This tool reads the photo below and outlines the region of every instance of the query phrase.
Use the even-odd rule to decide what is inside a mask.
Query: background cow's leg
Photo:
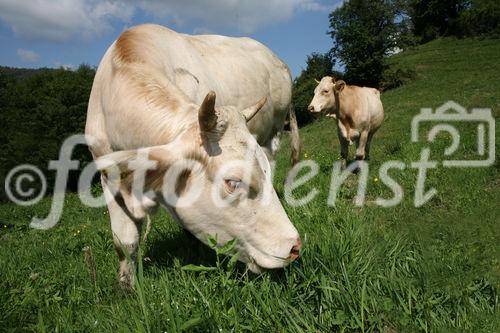
[[[128,289],[132,288],[134,284],[135,264],[140,232],[141,221],[132,217],[120,195],[114,196],[111,191],[105,179],[101,178],[101,181],[107,202],[109,212],[110,216],[114,247],[118,255],[120,264],[119,273],[119,282],[121,286]]]
[[[365,130],[361,131],[358,142],[356,152],[356,160],[364,160],[365,158],[365,150],[368,139],[368,130]]]
[[[349,143],[344,137],[339,127],[337,125],[337,132],[340,144],[341,164],[341,168],[344,169],[346,168],[347,164],[348,155]]]
[[[369,160],[370,156],[370,151],[371,143],[373,136],[374,132],[370,132],[368,135],[366,144],[365,149],[365,160]]]

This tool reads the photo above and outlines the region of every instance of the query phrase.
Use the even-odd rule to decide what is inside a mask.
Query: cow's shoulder
[[[154,24],[142,24],[133,27],[123,32],[114,43],[113,58],[115,64],[120,65],[143,63],[151,62],[152,57],[157,54],[155,41],[159,38],[163,40],[167,40],[167,38],[179,37],[178,33],[165,27]]]

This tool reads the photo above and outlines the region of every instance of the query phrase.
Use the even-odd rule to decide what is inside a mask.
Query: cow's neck
[[[189,133],[195,133],[190,129],[199,128],[198,123],[198,106],[191,104],[187,104],[182,106],[174,112],[170,112],[160,123],[154,125],[157,130],[155,137],[159,144],[166,144],[181,136],[184,136]]]
[[[340,94],[340,93],[336,91],[334,92],[335,96],[335,113],[338,126],[340,124],[345,127],[348,128],[353,127],[353,125],[351,115],[345,112],[343,112],[341,107]],[[346,86],[343,90],[344,94],[347,88]],[[345,106],[345,102],[342,106],[346,107]]]

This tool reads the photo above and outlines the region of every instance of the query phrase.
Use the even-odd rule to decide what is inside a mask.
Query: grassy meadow
[[[425,189],[435,188],[438,194],[418,209],[413,204],[417,172],[410,163],[419,161],[421,149],[431,147],[431,160],[443,161],[444,149],[451,144],[450,136],[441,132],[433,143],[411,143],[411,119],[424,107],[435,108],[452,99],[466,107],[492,108],[495,119],[497,153],[499,148],[500,76],[500,40],[466,40],[445,39],[434,41],[392,57],[390,61],[414,70],[416,77],[401,87],[382,94],[386,118],[372,145],[365,206],[354,206],[358,176],[351,175],[341,189],[334,207],[327,206],[333,164],[340,156],[334,120],[323,118],[301,129],[302,158],[317,161],[320,172],[310,182],[294,191],[294,196],[302,197],[315,187],[320,192],[313,201],[303,207],[292,207],[282,202],[304,241],[301,259],[285,269],[257,275],[246,272],[243,265],[234,265],[221,253],[216,253],[189,236],[162,210],[153,216],[152,230],[146,243],[142,244],[136,292],[123,292],[117,285],[118,260],[113,247],[108,214],[106,208],[90,208],[81,204],[77,194],[67,194],[62,219],[53,229],[42,231],[29,229],[32,216],[45,217],[50,208],[50,197],[31,207],[22,207],[8,203],[0,204],[0,331],[73,332],[214,332],[500,332],[500,326],[500,194],[499,154],[493,166],[480,168],[446,168],[441,165],[428,171]],[[402,187],[405,196],[400,204],[390,208],[375,205],[376,198],[391,198],[394,194],[379,178],[380,165],[389,160],[400,160],[405,166],[404,170],[392,169],[388,172]],[[462,135],[457,157],[475,159],[475,124],[458,125]],[[277,161],[275,184],[279,197],[284,198],[283,184],[288,167],[289,145],[285,135]],[[422,126],[422,134],[431,127]]]

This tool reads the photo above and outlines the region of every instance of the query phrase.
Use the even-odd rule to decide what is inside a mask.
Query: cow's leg
[[[141,221],[134,218],[128,210],[121,196],[119,195],[114,196],[111,191],[105,179],[101,177],[101,181],[107,203],[110,216],[114,247],[118,255],[120,265],[119,272],[119,282],[122,287],[129,289],[133,288],[134,284],[135,264],[140,233]]]
[[[277,132],[271,140],[268,145],[270,152],[273,158],[273,160],[275,156],[280,147],[281,139],[281,133],[283,132]]]
[[[360,134],[358,141],[356,152],[356,160],[364,160],[366,155],[366,151],[365,150],[368,139],[369,134],[368,130],[362,130]]]
[[[372,142],[373,134],[375,133],[371,132],[368,135],[366,144],[365,149],[365,160],[369,160],[370,156],[371,140]]]
[[[268,142],[261,146],[267,157],[270,162],[274,161],[275,156],[277,152],[279,149],[281,141],[281,131],[279,131],[273,130],[274,134]]]
[[[349,145],[349,141],[345,139],[343,135],[341,130],[337,127],[337,132],[340,144],[341,165],[342,170],[346,168],[347,164]]]

